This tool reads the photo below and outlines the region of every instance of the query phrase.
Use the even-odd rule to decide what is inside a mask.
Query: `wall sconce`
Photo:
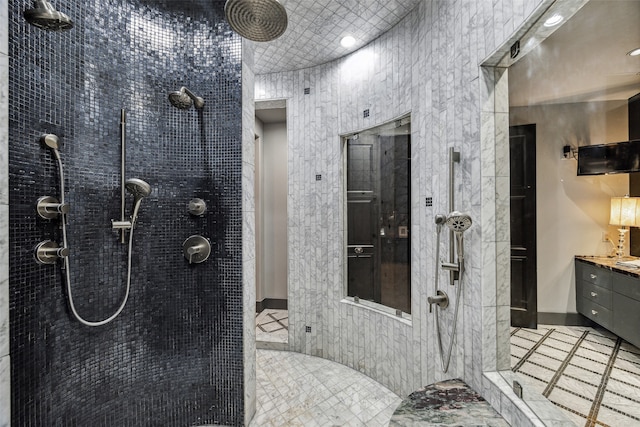
[[[620,226],[619,230],[619,240],[616,254],[618,259],[622,258],[624,254],[624,248],[625,236],[628,231],[627,227],[636,227],[640,226],[640,198],[636,197],[630,197],[627,195],[623,197],[611,197],[610,224],[616,226]]]
[[[572,147],[569,145],[564,145],[563,148],[563,159],[577,159],[577,149]]]

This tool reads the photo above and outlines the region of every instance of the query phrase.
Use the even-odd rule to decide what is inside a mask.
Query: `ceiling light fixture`
[[[627,55],[632,56],[636,56],[640,55],[640,48],[636,48],[628,52]]]
[[[545,21],[543,25],[546,27],[552,27],[557,25],[563,21],[563,16],[559,14],[554,14],[549,18]]]
[[[343,37],[340,42],[341,45],[346,48],[352,47],[355,43],[356,41],[354,37],[349,35]]]

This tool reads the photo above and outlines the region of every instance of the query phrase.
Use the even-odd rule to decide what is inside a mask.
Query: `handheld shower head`
[[[151,192],[151,186],[146,182],[140,179],[136,178],[132,178],[125,181],[125,186],[126,190],[130,192],[134,196],[134,200],[133,209],[131,217],[131,223],[132,227],[133,227],[137,219],[139,207],[143,198],[149,196]]]
[[[202,109],[205,103],[203,98],[197,96],[185,87],[181,87],[179,91],[174,91],[169,93],[168,97],[171,104],[175,107],[181,109],[189,109],[193,104],[196,109]]]
[[[62,31],[71,29],[74,26],[72,20],[65,14],[55,10],[53,6],[46,0],[34,0],[34,7],[25,11],[23,15],[27,22],[41,29],[55,31]]]
[[[468,214],[457,211],[453,211],[447,216],[446,220],[446,224],[449,229],[453,231],[457,234],[460,233],[460,234],[467,230],[472,224],[471,218]]]
[[[125,188],[133,195],[136,201],[141,199],[150,195],[151,191],[151,186],[146,182],[140,179],[136,178],[132,178],[127,180],[125,184]]]
[[[463,236],[463,233],[472,225],[472,221],[470,215],[457,211],[453,211],[448,215],[446,220],[446,224],[449,229],[455,233],[457,244],[458,262],[461,263],[464,257]]]

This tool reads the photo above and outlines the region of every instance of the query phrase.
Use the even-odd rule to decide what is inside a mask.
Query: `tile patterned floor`
[[[256,342],[277,343],[288,343],[288,310],[266,309],[256,315]]]
[[[335,362],[294,352],[257,349],[257,411],[250,425],[252,427],[275,426],[301,426],[305,427],[328,426],[356,426],[379,427],[387,426],[394,411],[401,401],[397,395],[363,374]]]
[[[564,410],[577,426],[640,426],[640,350],[605,330],[600,328],[555,326],[539,325],[538,329],[511,328],[511,358],[513,370],[527,377],[528,382],[557,406]]]

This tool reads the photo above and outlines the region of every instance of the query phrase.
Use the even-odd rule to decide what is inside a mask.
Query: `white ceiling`
[[[631,50],[640,47],[640,0],[592,0],[535,49],[513,65],[509,71],[510,105],[515,106],[612,100],[625,100],[640,92],[640,56],[632,57],[625,54]]]
[[[274,41],[266,42],[256,42],[255,63],[255,72],[260,75],[274,72],[307,68],[339,58],[367,44],[391,28],[410,12],[421,0],[279,0],[288,13],[288,27],[284,34]],[[356,44],[348,49],[340,46],[340,39],[349,34],[356,38]]]

